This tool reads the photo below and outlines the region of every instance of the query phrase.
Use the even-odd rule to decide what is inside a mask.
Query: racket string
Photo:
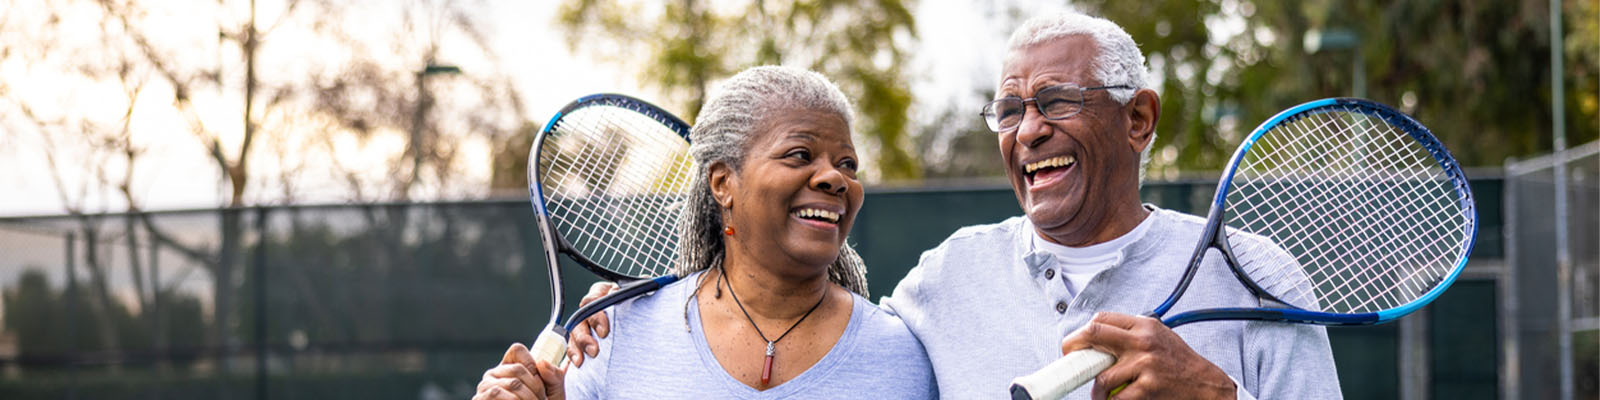
[[[1402,221],[1398,223],[1394,223],[1378,225],[1385,230],[1365,237],[1369,239],[1387,239],[1396,244],[1403,245],[1407,243],[1419,243],[1412,241],[1394,241],[1398,236],[1388,232],[1389,228],[1402,225],[1407,221]],[[1381,249],[1383,248],[1396,247],[1392,244],[1380,243],[1374,244],[1373,240],[1365,240],[1353,243],[1357,251],[1371,251],[1375,248]],[[1380,216],[1379,220],[1393,220],[1395,216],[1402,218],[1407,215],[1415,215],[1411,213],[1395,213],[1393,207],[1385,207],[1382,214],[1371,214]],[[1392,271],[1378,271],[1366,279],[1381,281],[1393,277]],[[1403,277],[1397,280],[1391,279],[1386,284],[1396,287],[1410,280]],[[1382,186],[1373,186],[1391,190],[1398,189],[1398,186],[1384,185]],[[1356,224],[1368,224],[1375,223],[1369,218],[1363,221],[1357,221]],[[1386,295],[1382,297],[1366,294],[1370,299],[1387,299]],[[1382,193],[1374,196],[1395,196],[1389,193]],[[1410,254],[1416,255],[1416,248],[1409,248]],[[1409,260],[1400,260],[1399,264],[1410,264]],[[1397,203],[1390,202],[1385,204],[1392,205]],[[1406,251],[1398,254],[1408,254]],[[1373,290],[1369,287],[1365,291]],[[1352,293],[1362,294],[1360,291]]]
[[[650,200],[665,199],[659,195],[624,193],[615,193],[622,198],[642,200],[638,206],[642,210],[658,211],[645,215],[655,217],[660,221],[648,221],[644,218],[630,218],[620,209],[613,210],[613,214],[617,214],[623,220],[629,222],[629,228],[636,232],[645,227],[654,227],[659,228],[656,232],[642,231],[645,240],[631,240],[623,242],[633,251],[643,251],[650,243],[674,243],[670,227],[674,226],[671,213],[661,213],[669,207],[659,201]],[[664,259],[654,260],[639,260],[628,257],[628,260],[638,266],[669,266],[672,253],[676,246],[672,245],[667,247],[659,248],[660,251],[652,254],[665,255]],[[649,160],[644,165],[652,167],[650,172],[654,175],[660,167],[668,163]],[[664,144],[644,144],[634,147],[647,149],[664,148]],[[663,268],[658,271],[654,271],[648,275],[658,275],[666,270]],[[629,136],[630,139],[639,139],[641,136]],[[652,242],[647,239],[661,239]],[[636,189],[649,190],[649,187]],[[681,187],[687,185],[675,185]]]
[[[1305,238],[1309,237],[1313,240],[1324,239],[1312,236],[1320,233],[1313,231],[1307,232],[1301,230],[1308,230],[1314,228],[1305,224],[1288,224],[1279,226],[1288,228],[1294,231],[1285,233],[1281,232],[1268,232],[1269,236],[1292,238]],[[1301,148],[1295,155],[1305,155],[1314,153]],[[1332,198],[1325,196],[1315,200],[1324,203],[1329,202]],[[1328,120],[1324,120],[1322,125],[1313,129],[1321,129],[1334,121]],[[1278,160],[1280,164],[1298,164],[1302,163],[1301,161],[1287,162],[1283,160]],[[1266,210],[1271,211],[1285,209],[1280,207],[1267,207]],[[1311,208],[1326,208],[1323,204],[1318,204]],[[1318,269],[1312,271],[1314,274],[1324,272],[1324,270]],[[1315,147],[1326,147],[1324,143],[1317,143]],[[1286,153],[1279,152],[1275,153],[1268,153],[1269,155],[1278,154],[1288,154]],[[1340,168],[1333,171],[1342,172],[1346,168]],[[1273,142],[1269,136],[1267,142]],[[1275,193],[1270,191],[1264,191],[1264,193]],[[1303,282],[1307,282],[1306,279],[1299,279]],[[1309,278],[1317,278],[1314,275]],[[1295,243],[1287,243],[1292,245]],[[1290,270],[1286,268],[1283,270]]]
[[[1229,196],[1230,224],[1265,240],[1240,240],[1232,229],[1227,233],[1246,272],[1263,288],[1285,302],[1305,308],[1329,308],[1339,312],[1355,312],[1404,304],[1438,283],[1440,276],[1449,272],[1455,255],[1451,232],[1458,238],[1465,230],[1464,223],[1450,213],[1460,213],[1451,195],[1455,185],[1414,140],[1387,123],[1371,118],[1345,119],[1358,113],[1327,112],[1302,118],[1262,135],[1250,153],[1256,156],[1239,165]],[[1258,262],[1245,254],[1272,254],[1259,243],[1283,245],[1272,248],[1293,255],[1293,261]],[[1289,223],[1263,224],[1258,221],[1285,221]]]
[[[1408,300],[1417,296],[1429,289],[1435,282],[1423,282],[1418,280],[1425,272],[1431,275],[1441,275],[1449,271],[1444,262],[1449,262],[1447,252],[1418,240],[1404,240],[1398,235],[1374,235],[1381,238],[1386,236],[1390,242],[1396,242],[1394,246],[1383,247],[1397,247],[1401,250],[1395,254],[1406,255],[1378,274],[1381,277],[1404,273],[1389,284],[1391,288],[1405,287],[1411,291],[1400,295],[1408,297],[1400,300]],[[1388,227],[1397,229],[1401,226],[1427,226],[1428,221],[1419,221],[1418,218],[1426,218],[1438,214],[1426,213],[1405,212],[1397,214],[1401,221]],[[1374,305],[1379,299],[1392,299],[1391,295],[1369,299],[1354,306],[1358,308]],[[1405,270],[1401,270],[1403,265],[1418,265],[1424,267]],[[1384,307],[1395,307],[1404,302],[1378,304]],[[1417,153],[1411,153],[1413,162],[1419,162]],[[1424,171],[1420,168],[1412,168],[1413,172]],[[1431,174],[1428,178],[1436,178],[1438,174]],[[1390,129],[1392,136],[1399,136]],[[1374,124],[1373,126],[1389,126]],[[1443,193],[1437,190],[1433,193]]]
[[[1418,224],[1412,217],[1438,214],[1429,214],[1410,212],[1397,206],[1400,202],[1385,202],[1385,211],[1391,211],[1388,215],[1396,218],[1383,218],[1377,222],[1370,219],[1359,222],[1376,223],[1399,218],[1396,224],[1382,224],[1384,231],[1377,235],[1369,235],[1368,238],[1387,239],[1388,242],[1368,247],[1373,250],[1398,249],[1394,254],[1407,254],[1404,258],[1395,261],[1386,269],[1374,275],[1374,280],[1379,280],[1406,271],[1395,271],[1403,265],[1418,265],[1422,266],[1439,265],[1438,261],[1446,261],[1444,252],[1429,252],[1425,242],[1414,240],[1402,240],[1408,237],[1391,233],[1403,226],[1427,226]],[[1419,273],[1433,268],[1410,269],[1410,273],[1390,280],[1388,286],[1391,290],[1370,295],[1368,300],[1354,305],[1354,308],[1363,308],[1381,300],[1392,300],[1380,305],[1384,307],[1398,306],[1431,288],[1432,284],[1415,281]],[[1413,176],[1406,177],[1414,181],[1423,180],[1414,175],[1426,170],[1416,152],[1411,152],[1410,164],[1400,171],[1411,171]],[[1388,124],[1368,124],[1368,130],[1384,127],[1388,128],[1388,144],[1400,143],[1405,139]],[[1391,297],[1393,289],[1409,285],[1410,292]],[[1437,181],[1439,174],[1430,174],[1425,181]],[[1385,186],[1386,189],[1399,190],[1397,186]],[[1417,261],[1420,255],[1428,260]],[[1397,194],[1393,197],[1404,198],[1404,195]],[[1368,244],[1372,241],[1368,240],[1359,244]],[[1380,169],[1377,171],[1385,171],[1390,169]],[[1442,269],[1438,273],[1448,272]],[[1395,299],[1401,295],[1405,298]]]
[[[569,161],[579,177],[602,177],[602,181],[588,182],[590,190],[599,189],[599,196],[591,196],[567,204],[585,204],[583,200],[589,200],[600,204],[578,210],[570,214],[585,224],[580,225],[574,220],[575,229],[570,232],[583,239],[581,243],[573,243],[583,254],[590,255],[605,254],[595,261],[607,266],[619,264],[611,261],[610,257],[620,258],[633,265],[645,265],[632,254],[646,254],[633,247],[633,240],[612,240],[603,233],[628,232],[629,230],[606,231],[604,226],[608,223],[624,223],[618,227],[631,228],[637,225],[632,219],[618,213],[622,206],[610,201],[609,193],[618,174],[602,170],[604,166],[622,164],[618,158],[626,151],[618,148],[621,142],[601,141],[599,152],[584,152]],[[598,123],[606,125],[600,130],[608,134],[624,128],[616,125],[614,118],[598,118]],[[629,248],[623,249],[607,249],[615,243]],[[596,119],[594,113],[587,113],[582,116]],[[598,250],[628,250],[604,252]],[[591,131],[584,134],[600,134]],[[631,272],[632,268],[622,268]]]
[[[541,185],[545,188],[547,205],[560,233],[578,251],[602,266],[620,274],[639,277],[665,274],[676,256],[676,225],[683,192],[687,190],[692,163],[687,162],[687,143],[674,131],[661,123],[659,118],[641,114],[634,108],[601,105],[583,108],[565,116],[545,147],[549,155],[541,155]]]
[[[1374,243],[1369,240],[1360,240],[1360,242],[1349,243],[1349,251],[1377,251],[1388,246],[1383,243]],[[1375,299],[1383,299],[1387,297],[1377,293],[1371,293],[1371,286],[1363,286],[1358,291],[1341,288],[1334,288],[1330,293],[1346,293],[1365,294],[1366,298]],[[1385,194],[1374,195],[1368,190],[1363,190],[1362,194],[1351,195],[1347,186],[1341,194],[1334,194],[1333,197],[1340,198],[1365,198],[1370,201]],[[1354,275],[1347,283],[1363,280],[1367,282],[1380,282],[1390,275],[1384,274],[1374,274],[1369,277],[1362,277],[1362,275]],[[1377,213],[1372,213],[1367,216],[1379,216],[1379,219],[1390,219],[1394,214],[1390,208],[1383,208]],[[1375,235],[1366,235],[1362,238],[1394,238],[1386,232],[1379,232]],[[1369,205],[1346,206],[1346,210],[1371,210]],[[1347,228],[1369,224],[1374,221],[1354,221]],[[1326,118],[1325,123],[1339,123],[1338,118]],[[1342,174],[1350,170],[1346,167],[1335,170]],[[1349,126],[1339,126],[1339,130],[1350,131]],[[1330,237],[1342,237],[1343,231]],[[1394,285],[1398,282],[1390,282],[1385,285]],[[1362,162],[1362,158],[1354,158],[1358,162]],[[1381,224],[1381,227],[1387,227],[1391,224]],[[1363,187],[1380,187],[1378,186],[1359,186]],[[1333,302],[1342,302],[1341,298]],[[1318,298],[1325,298],[1325,296],[1318,296]]]

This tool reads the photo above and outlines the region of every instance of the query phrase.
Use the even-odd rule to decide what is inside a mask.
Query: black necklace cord
[[[747,319],[757,331],[762,340],[768,343],[770,353],[770,346],[781,340],[791,332],[820,306],[827,297],[827,289],[825,288],[823,294],[816,304],[815,304],[793,324],[776,339],[769,340],[744,307],[739,299],[730,282],[728,284],[728,291],[735,301],[736,304]],[[719,267],[719,289],[723,281],[727,283],[725,268]]]
[[[771,373],[775,354],[775,344],[786,336],[817,309],[827,299],[827,290],[826,286],[820,299],[802,316],[776,339],[768,340],[760,328],[754,321],[735,293],[730,281],[726,279],[727,274],[723,264],[719,264],[719,274],[717,287],[720,291],[721,286],[724,282],[728,283],[728,291],[748,321],[755,329],[762,340],[766,341],[766,346],[762,370],[760,377],[760,383],[764,387],[770,384]]]

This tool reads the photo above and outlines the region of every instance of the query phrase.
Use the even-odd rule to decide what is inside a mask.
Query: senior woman
[[[852,117],[848,100],[833,83],[817,73],[788,67],[758,67],[745,70],[724,82],[705,104],[691,133],[691,150],[698,165],[680,233],[682,251],[676,272],[685,278],[652,294],[624,302],[610,309],[613,331],[599,342],[600,354],[565,374],[545,364],[529,370],[525,348],[514,344],[502,365],[486,373],[477,398],[724,398],[937,398],[927,353],[899,319],[884,312],[863,297],[867,294],[862,259],[844,242],[865,198],[857,176],[858,159],[850,137]]]

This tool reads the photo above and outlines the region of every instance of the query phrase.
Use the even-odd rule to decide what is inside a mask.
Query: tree
[[[474,137],[503,141],[523,121],[513,93],[493,69],[494,61],[471,17],[482,13],[449,0],[409,2],[397,13],[386,38],[374,39],[342,24],[350,6],[339,2],[290,0],[260,7],[253,1],[180,4],[113,0],[58,0],[43,4],[11,1],[0,15],[0,34],[21,45],[0,50],[0,60],[17,60],[25,69],[21,79],[11,75],[0,82],[1,113],[29,123],[24,129],[38,133],[63,203],[73,215],[81,215],[91,286],[99,293],[89,305],[108,320],[117,306],[104,283],[102,252],[98,213],[112,211],[110,204],[93,209],[91,201],[121,195],[130,214],[124,228],[135,282],[143,283],[139,239],[146,239],[204,266],[211,276],[213,316],[205,339],[210,346],[235,346],[236,298],[248,220],[239,207],[265,203],[274,184],[291,200],[307,166],[327,158],[337,162],[348,150],[331,145],[343,134],[361,141],[384,135],[404,136],[407,149],[390,157],[391,179],[350,179],[353,192],[377,182],[394,184],[379,199],[410,197],[419,185],[435,191],[449,190],[452,176],[466,166],[458,144]],[[225,209],[220,212],[215,243],[188,243],[142,213],[136,170],[150,143],[168,127],[137,124],[138,120],[182,120],[178,127],[215,168]],[[444,82],[423,82],[423,77],[444,67],[442,54],[471,57],[481,69]],[[49,97],[18,88],[35,77],[60,83]],[[140,303],[154,302],[165,289],[156,285],[137,288]],[[415,64],[393,62],[375,47],[416,55]],[[323,57],[323,43],[342,44],[341,57]],[[477,44],[476,51],[441,51],[457,43]],[[103,336],[106,350],[122,348],[115,336]],[[188,17],[182,25],[163,19],[173,14]],[[122,88],[108,94],[103,86]],[[368,166],[347,166],[350,172]],[[80,40],[85,32],[95,40]]]
[[[385,174],[369,174],[359,166],[336,166],[357,200],[410,199],[425,193],[469,192],[495,186],[456,182],[456,174],[477,160],[466,156],[463,141],[482,137],[498,150],[512,145],[527,120],[508,77],[494,69],[498,60],[479,21],[494,10],[475,8],[476,2],[451,0],[414,0],[399,5],[383,4],[384,9],[399,8],[395,30],[372,36],[349,31],[341,16],[384,13],[367,5],[338,2],[319,3],[313,26],[318,36],[330,38],[338,53],[351,55],[349,61],[331,64],[326,72],[310,74],[305,101],[313,105],[331,133],[317,138],[319,144],[334,148],[333,138],[354,138],[363,143],[386,135],[405,134],[406,149],[389,157]],[[386,188],[381,194],[365,193],[369,187]],[[455,63],[473,62],[477,69]],[[398,59],[399,65],[385,59]]]
[[[107,205],[94,203],[95,197],[103,198],[108,188],[127,194],[134,183],[134,172],[144,148],[135,142],[130,127],[133,112],[146,84],[126,53],[110,49],[76,52],[56,51],[55,46],[64,40],[62,32],[48,29],[61,26],[63,17],[51,9],[46,19],[28,21],[0,20],[2,25],[21,28],[7,33],[41,41],[47,45],[21,48],[0,53],[0,61],[13,58],[44,77],[57,76],[101,81],[109,84],[93,95],[64,93],[48,98],[25,99],[6,83],[0,81],[0,97],[16,120],[24,121],[24,130],[37,134],[46,163],[46,171],[55,187],[58,200],[77,224],[76,232],[66,233],[67,237],[82,237],[83,268],[88,272],[87,286],[90,292],[73,300],[82,299],[99,327],[117,327],[120,307],[110,289],[109,245],[115,238],[105,232],[104,219],[94,215],[107,210]],[[147,308],[152,295],[145,289],[136,236],[130,233],[122,236],[127,240],[135,300],[141,308]],[[121,347],[121,339],[113,329],[95,330],[98,348],[113,349]],[[62,104],[84,104],[80,109],[93,109],[90,113],[57,112]],[[62,158],[62,154],[81,154],[87,162]],[[105,39],[111,33],[99,32],[97,39]],[[130,219],[126,232],[133,231]],[[45,105],[42,111],[34,105]],[[115,173],[119,165],[123,173]],[[73,66],[52,71],[62,66]]]
[[[1354,68],[1362,68],[1368,98],[1398,107],[1427,125],[1466,166],[1498,166],[1505,158],[1548,152],[1550,124],[1548,13],[1541,1],[1369,2],[1314,1],[1289,3],[1240,1],[1171,0],[1151,2],[1088,1],[1085,7],[1123,25],[1147,53],[1155,74],[1162,77],[1163,116],[1153,169],[1166,173],[1219,168],[1247,131],[1285,107],[1319,98],[1352,95]],[[1567,69],[1570,81],[1568,130],[1574,144],[1593,139],[1598,129],[1594,107],[1582,108],[1582,101],[1593,99],[1598,87],[1580,77],[1593,71],[1579,63]],[[1339,31],[1352,32],[1357,40],[1353,49],[1308,48],[1308,35]]]
[[[240,60],[225,60],[220,57],[213,62],[195,62],[180,56],[181,52],[165,47],[150,35],[151,26],[157,23],[147,19],[149,11],[144,4],[103,0],[98,3],[103,13],[103,29],[119,34],[118,40],[108,43],[108,47],[132,49],[141,65],[170,88],[173,110],[183,116],[192,135],[200,141],[219,170],[221,178],[228,190],[227,205],[233,209],[224,211],[219,219],[220,245],[214,252],[184,245],[166,235],[148,219],[144,220],[156,238],[172,246],[185,249],[184,253],[207,265],[213,278],[214,318],[208,341],[213,347],[231,345],[229,327],[233,325],[233,285],[243,241],[243,220],[237,208],[246,204],[245,193],[252,177],[250,164],[252,149],[261,133],[263,115],[271,113],[291,89],[289,84],[264,84],[257,74],[258,61],[263,37],[272,31],[263,31],[258,24],[256,3],[252,0],[244,7],[243,16],[230,15],[228,4],[217,4],[219,20],[215,29],[218,48],[232,48],[239,52]],[[242,102],[238,132],[215,128],[226,123],[207,119],[197,104],[205,99],[226,99],[236,95]],[[300,3],[292,0],[283,4],[280,18],[288,18]],[[236,83],[242,92],[233,92]]]
[[[1500,1],[1404,2],[1342,1],[1266,2],[1242,0],[1166,0],[1137,2],[1090,0],[1074,4],[1083,11],[1119,23],[1138,42],[1145,53],[1164,108],[1149,170],[1152,177],[1172,179],[1187,173],[1214,171],[1222,167],[1242,138],[1260,122],[1293,105],[1320,98],[1354,95],[1356,60],[1365,78],[1366,96],[1411,114],[1431,129],[1466,166],[1498,166],[1508,157],[1528,156],[1550,151],[1551,121],[1548,15],[1545,1]],[[1593,1],[1570,1],[1566,3],[1567,132],[1569,145],[1595,140],[1600,128],[1600,89],[1595,66],[1600,64],[1600,21]],[[937,139],[964,135],[945,118],[923,126],[918,140],[972,147],[948,149],[947,154],[993,152],[992,144]],[[1015,26],[1034,13],[1032,6],[1000,5],[998,11],[972,23]],[[1340,30],[1353,36],[1348,48],[1335,48],[1309,36],[1332,36]],[[989,93],[975,93],[961,102],[978,105],[989,100]],[[973,86],[987,89],[989,76]],[[938,153],[924,153],[924,159],[939,160]]]
[[[911,152],[908,112],[912,96],[902,71],[906,48],[915,37],[915,23],[906,3],[898,0],[878,0],[862,2],[835,0],[811,0],[788,3],[761,1],[719,3],[720,8],[695,0],[672,1],[653,7],[610,0],[570,0],[563,3],[559,19],[573,48],[615,48],[596,55],[614,62],[632,63],[646,82],[659,86],[671,102],[681,104],[689,122],[698,114],[713,81],[755,65],[783,64],[807,67],[830,77],[848,94],[859,111],[858,130],[871,139],[867,145],[857,144],[874,163],[863,175],[887,181],[919,179],[922,172]]]
[[[922,162],[922,176],[932,179],[955,179],[1005,177],[1005,165],[996,143],[997,135],[989,129],[974,107],[951,104],[941,109],[935,118],[920,126],[918,134],[914,136],[915,153]],[[982,104],[982,99],[993,98],[993,88],[979,91],[973,97],[961,99],[972,104]]]

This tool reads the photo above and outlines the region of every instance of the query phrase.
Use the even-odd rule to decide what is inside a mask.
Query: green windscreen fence
[[[544,258],[530,205],[525,201],[280,207],[0,219],[0,399],[47,399],[468,398],[485,368],[493,366],[509,343],[531,341],[549,313]],[[962,226],[997,222],[1021,214],[1009,186],[871,190],[851,238],[868,263],[872,299],[889,294],[922,253]],[[1497,393],[1497,286],[1493,278],[1468,278],[1429,308],[1430,390],[1442,399]],[[1397,325],[1329,329],[1342,385],[1348,398],[1397,398],[1401,390],[1400,341]],[[1483,222],[1473,263],[1495,264],[1501,257],[1499,225],[1500,179],[1474,180]],[[1165,208],[1203,215],[1215,181],[1147,183],[1142,199]],[[570,278],[565,295],[573,303],[586,291],[590,274],[566,265]]]

